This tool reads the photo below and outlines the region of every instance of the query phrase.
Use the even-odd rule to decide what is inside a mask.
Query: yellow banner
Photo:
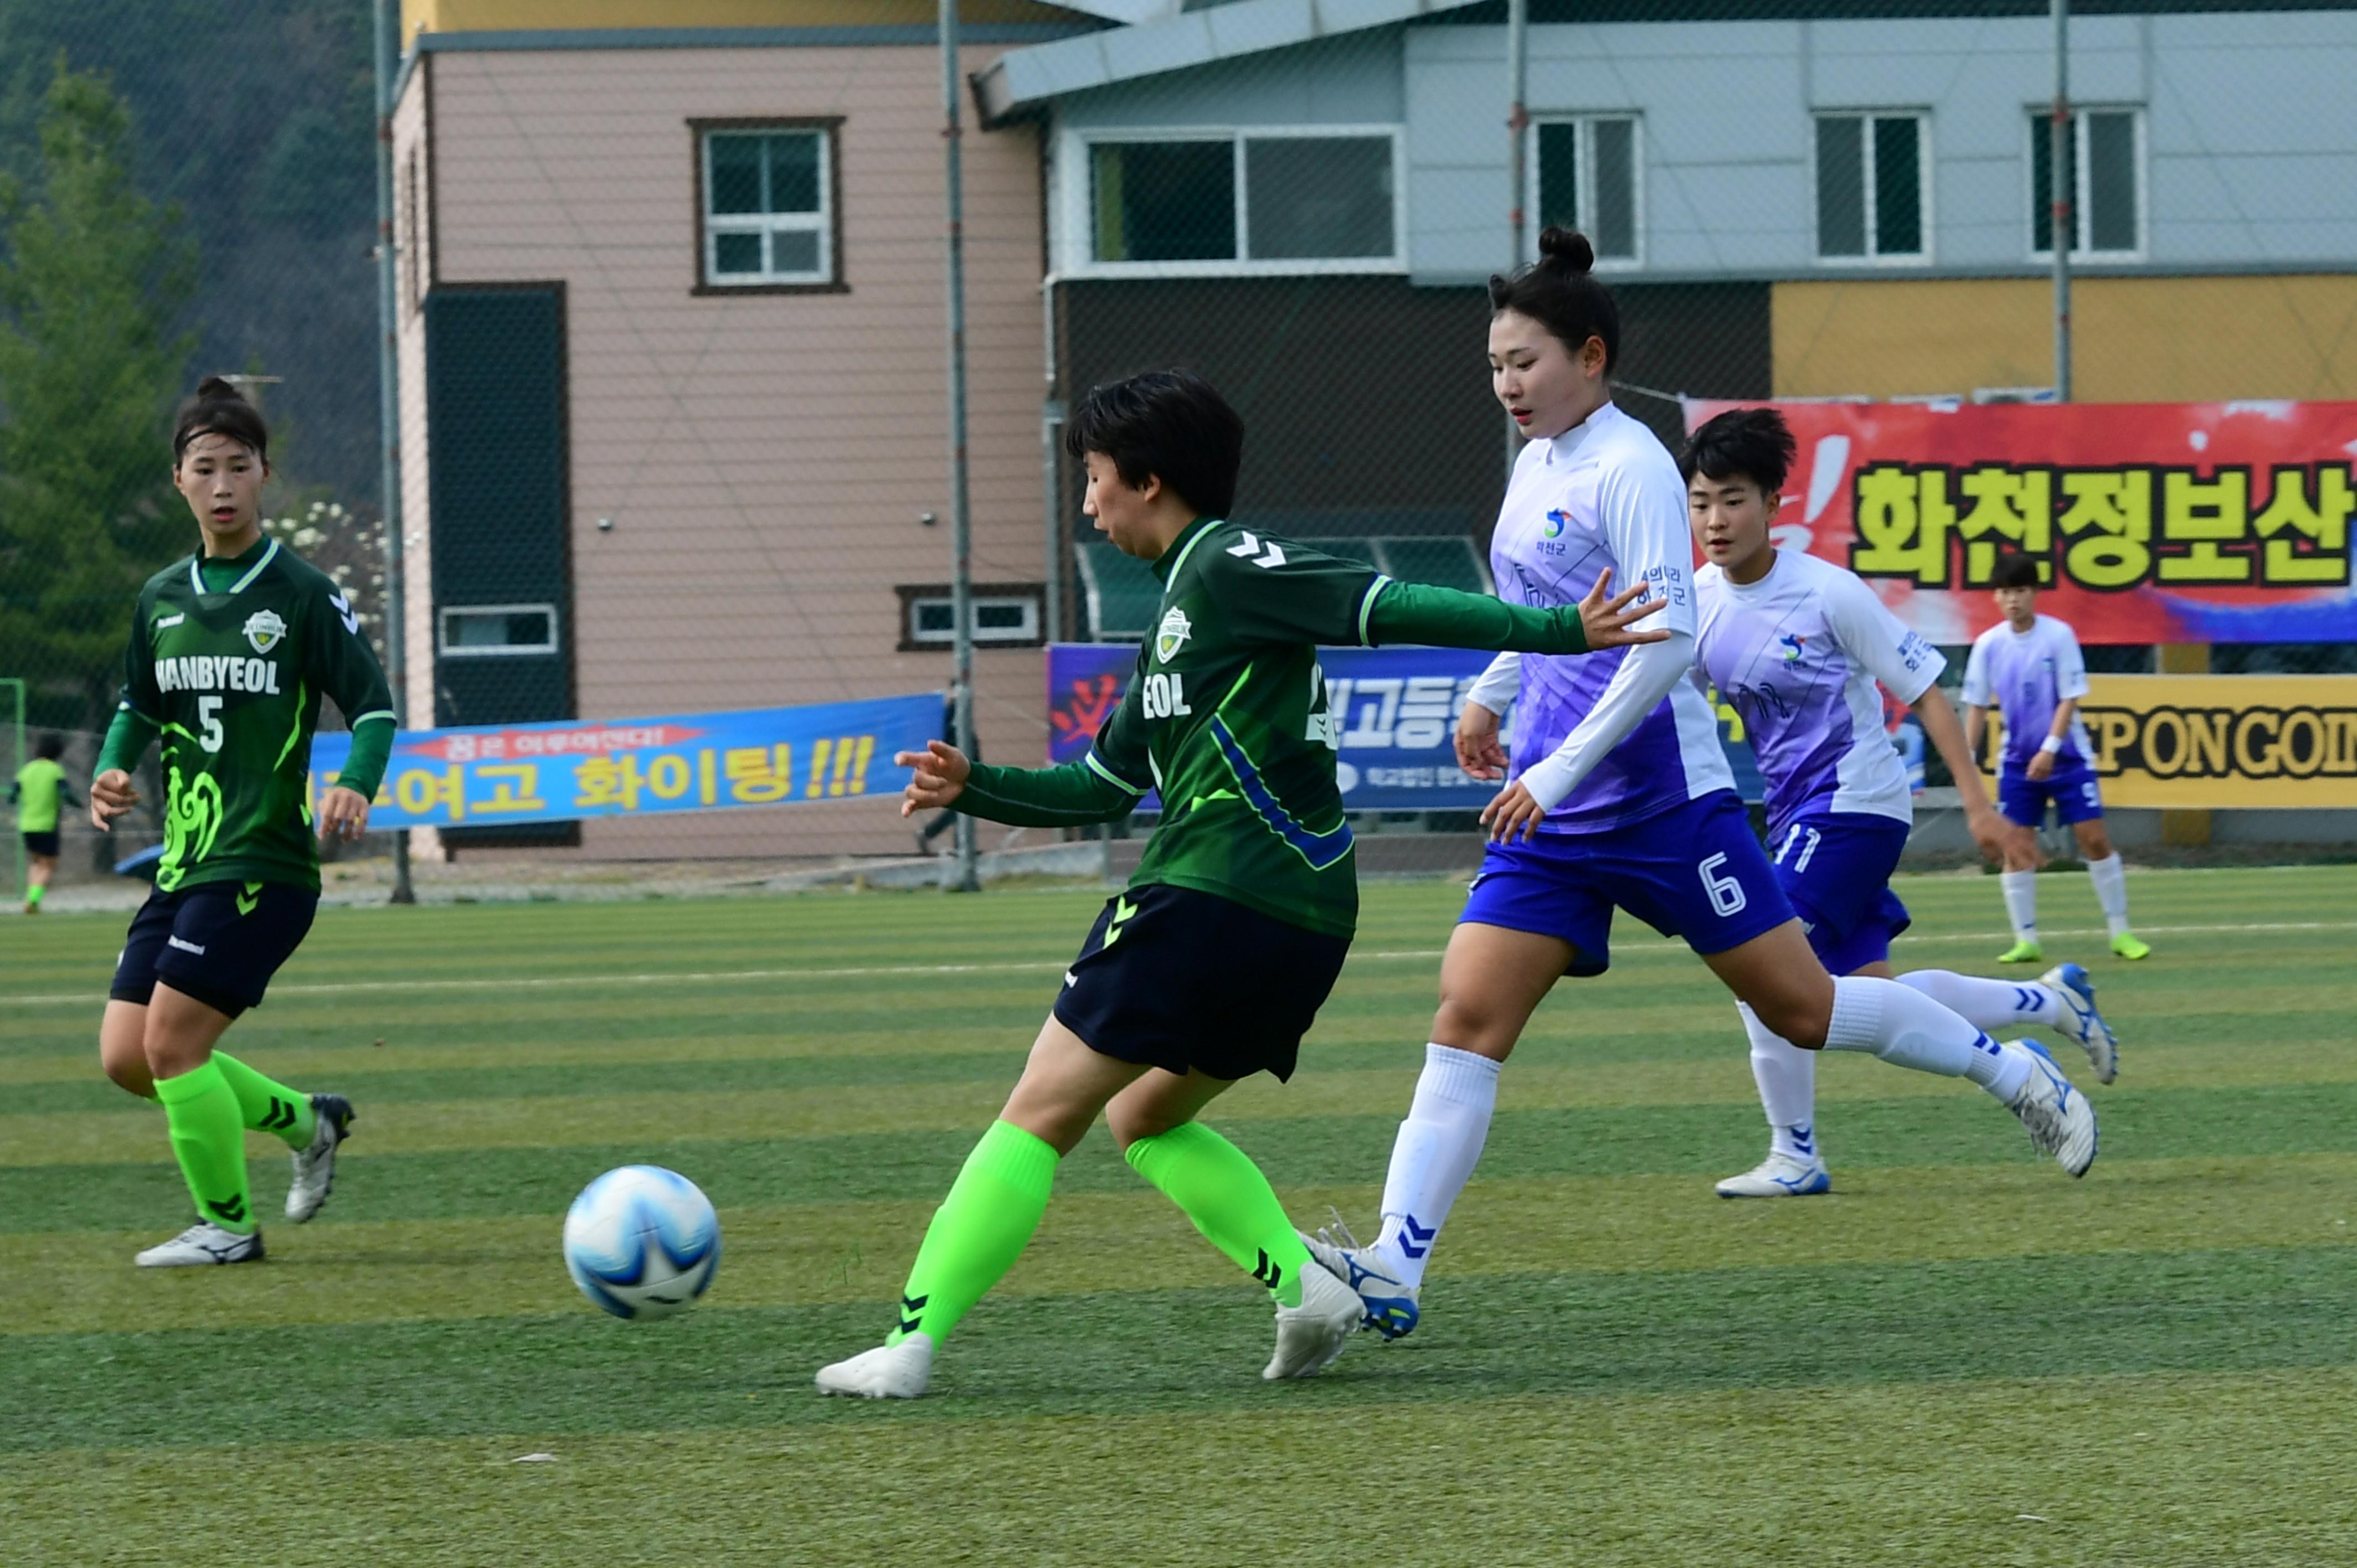
[[[2195,809],[2357,807],[2357,675],[2320,676],[2093,675],[2079,713],[2092,742],[2105,806]]]

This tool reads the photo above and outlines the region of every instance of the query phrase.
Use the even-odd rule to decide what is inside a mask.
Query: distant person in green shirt
[[[1200,377],[1173,370],[1094,388],[1072,413],[1066,446],[1087,470],[1085,510],[1119,550],[1150,563],[1165,590],[1124,699],[1082,759],[1044,770],[983,766],[941,740],[896,760],[914,768],[902,814],[944,807],[1010,825],[1055,826],[1118,820],[1157,789],[1161,818],[1129,886],[1107,903],[1074,961],[1001,1116],[976,1145],[925,1232],[886,1344],[817,1372],[823,1393],[910,1399],[926,1391],[935,1347],[1015,1262],[1043,1217],[1056,1169],[1102,1113],[1132,1168],[1178,1205],[1208,1240],[1267,1290],[1276,1307],[1277,1344],[1265,1380],[1313,1376],[1338,1355],[1361,1316],[1349,1284],[1315,1263],[1257,1165],[1196,1117],[1237,1080],[1262,1071],[1289,1079],[1301,1040],[1335,983],[1354,932],[1358,901],[1352,837],[1336,777],[1339,716],[1329,710],[1318,645],[1419,644],[1572,654],[1658,638],[1629,626],[1659,607],[1628,607],[1643,589],[1612,597],[1608,576],[1580,603],[1537,610],[1489,596],[1409,584],[1225,521],[1235,489],[1244,425],[1228,403]]]
[[[9,801],[17,807],[17,823],[27,858],[27,875],[25,913],[38,915],[48,885],[56,871],[59,854],[59,819],[60,803],[78,804],[65,782],[66,775],[59,761],[65,746],[61,736],[48,733],[36,743],[36,756],[20,768],[10,789]]]
[[[320,888],[309,789],[310,748],[323,694],[334,699],[353,731],[349,760],[317,801],[317,836],[359,837],[391,751],[394,723],[386,680],[350,603],[329,578],[260,532],[260,495],[269,474],[266,429],[258,411],[225,381],[209,377],[178,413],[172,478],[200,525],[201,549],[159,572],[138,595],[121,698],[91,781],[92,822],[102,831],[138,800],[132,771],[160,734],[167,836],[153,894],[133,919],[99,1034],[103,1070],[124,1090],[160,1101],[199,1219],[181,1235],[136,1255],[141,1267],[256,1262],[264,1255],[247,1180],[243,1132],[270,1131],[295,1151],[286,1218],[305,1222],[325,1202],[353,1110],[340,1095],[297,1093],[213,1047],[236,1017],[255,1004],[311,927]]]

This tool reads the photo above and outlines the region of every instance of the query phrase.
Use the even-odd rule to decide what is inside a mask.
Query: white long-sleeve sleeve
[[[1614,590],[1641,581],[1669,603],[1642,625],[1669,631],[1667,640],[1631,647],[1596,703],[1553,754],[1524,771],[1520,780],[1541,807],[1550,811],[1562,802],[1596,766],[1663,702],[1695,664],[1697,611],[1692,569],[1692,540],[1683,491],[1622,474],[1607,482],[1598,495],[1598,519],[1618,564]]]
[[[1478,704],[1495,714],[1503,714],[1514,700],[1519,692],[1522,654],[1510,650],[1499,654],[1469,689],[1467,702]]]

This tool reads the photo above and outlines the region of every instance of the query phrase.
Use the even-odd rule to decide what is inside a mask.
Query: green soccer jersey
[[[393,714],[385,677],[349,602],[330,579],[273,539],[226,563],[187,558],[152,577],[141,592],[129,645],[116,732],[112,732],[100,768],[135,765],[145,734],[122,744],[127,718],[160,731],[166,794],[166,848],[155,882],[165,892],[216,881],[272,882],[317,889],[319,881],[307,792],[309,754],[323,694],[333,698],[353,726],[358,754],[361,725],[381,725],[388,740]],[[237,574],[216,590],[202,575],[203,564]],[[341,779],[372,795],[376,779]]]
[[[65,771],[55,760],[38,757],[26,763],[17,773],[11,797],[17,802],[17,827],[23,833],[44,833],[58,830],[60,800],[65,794]]]
[[[976,767],[954,806],[974,815],[1017,825],[1061,825],[1119,819],[1151,788],[1161,795],[1161,819],[1131,884],[1178,886],[1224,897],[1304,929],[1347,937],[1354,931],[1357,898],[1352,843],[1335,776],[1336,733],[1316,645],[1407,642],[1566,653],[1586,649],[1576,606],[1543,611],[1452,590],[1396,583],[1361,563],[1340,560],[1215,519],[1194,522],[1153,565],[1165,591],[1125,695],[1082,759],[1050,769]]]

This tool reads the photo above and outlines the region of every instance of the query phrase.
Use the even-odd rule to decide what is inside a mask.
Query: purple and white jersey
[[[1910,705],[1937,680],[1946,661],[1925,639],[1904,626],[1855,574],[1805,553],[1779,549],[1768,575],[1749,585],[1733,583],[1717,565],[1705,564],[1695,575],[1700,610],[1696,667],[1739,715],[1765,780],[1770,836],[1804,813],[1862,813],[1911,822],[1911,792],[1905,769],[1884,727],[1877,681]]]
[[[1492,541],[1491,566],[1500,596],[1538,607],[1576,604],[1609,566],[1615,592],[1641,582],[1668,605],[1641,625],[1671,631],[1667,641],[1576,656],[1503,655],[1476,685],[1472,697],[1498,712],[1518,693],[1513,723],[1512,772],[1548,811],[1542,832],[1605,832],[1734,785],[1707,703],[1684,677],[1692,664],[1695,613],[1685,488],[1669,454],[1647,427],[1608,403],[1561,437],[1531,441],[1519,454]]]
[[[2008,622],[2000,622],[1975,639],[1968,658],[1964,684],[1964,702],[1973,706],[1999,708],[2005,730],[2005,747],[2000,772],[2022,774],[2040,751],[2061,701],[2085,697],[2089,689],[2083,654],[2073,630],[2062,621],[2039,614],[2028,633],[2015,633]],[[2083,726],[2075,717],[2053,762],[2056,774],[2089,766],[2093,750]]]

